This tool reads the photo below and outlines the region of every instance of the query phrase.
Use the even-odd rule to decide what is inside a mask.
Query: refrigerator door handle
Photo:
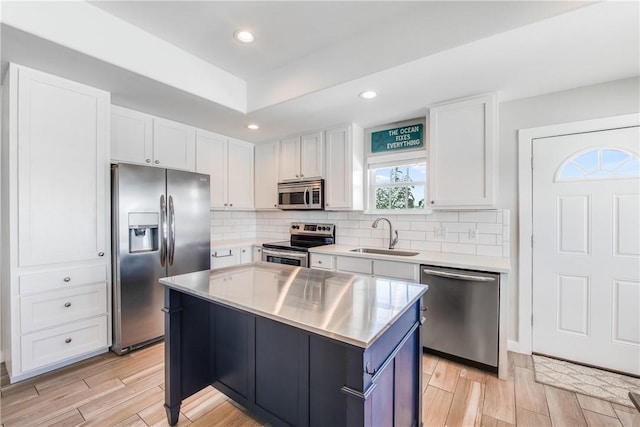
[[[174,258],[175,252],[175,214],[173,197],[169,194],[169,240],[170,244],[169,257],[169,266],[172,266]]]
[[[160,263],[162,267],[165,267],[167,251],[167,240],[166,207],[165,197],[163,193],[160,198],[160,217],[161,235]]]

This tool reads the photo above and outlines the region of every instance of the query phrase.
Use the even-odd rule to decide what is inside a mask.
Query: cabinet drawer
[[[352,272],[356,273],[365,274],[369,275],[372,274],[372,260],[364,258],[340,257],[336,257],[336,267],[338,271]]]
[[[210,265],[211,269],[216,269],[235,265],[240,264],[240,254],[238,248],[223,248],[212,251],[211,256],[211,261]]]
[[[334,270],[334,257],[330,255],[320,254],[311,254],[310,257],[311,257],[310,266],[312,268],[330,270]]]
[[[21,330],[23,334],[29,332],[93,316],[98,316],[107,312],[107,303],[106,286],[104,282],[55,292],[42,293],[21,297]]]
[[[63,269],[55,271],[51,270],[44,272],[27,274],[21,275],[19,279],[20,289],[20,294],[25,294],[53,290],[86,284],[106,282],[106,264],[83,267]]]
[[[27,371],[70,358],[108,346],[107,331],[107,316],[100,317],[60,327],[24,335],[22,337],[21,350],[22,370]]]
[[[390,278],[394,278],[416,282],[419,281],[419,265],[401,262],[374,260],[373,265],[373,274],[376,276],[381,276]]]

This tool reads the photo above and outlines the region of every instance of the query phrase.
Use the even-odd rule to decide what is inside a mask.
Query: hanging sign
[[[424,147],[423,132],[423,124],[412,125],[375,132],[371,133],[371,153],[389,152],[399,150],[420,148]]]

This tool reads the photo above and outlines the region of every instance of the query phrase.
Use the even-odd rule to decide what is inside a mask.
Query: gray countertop
[[[369,347],[414,303],[429,289],[424,285],[396,280],[304,268],[271,263],[258,262],[209,271],[202,271],[160,279],[160,283],[170,288],[289,325],[363,348]]]

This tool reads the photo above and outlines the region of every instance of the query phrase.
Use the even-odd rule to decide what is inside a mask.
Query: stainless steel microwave
[[[284,182],[278,183],[278,208],[285,210],[324,210],[324,179],[315,180],[292,182]]]

